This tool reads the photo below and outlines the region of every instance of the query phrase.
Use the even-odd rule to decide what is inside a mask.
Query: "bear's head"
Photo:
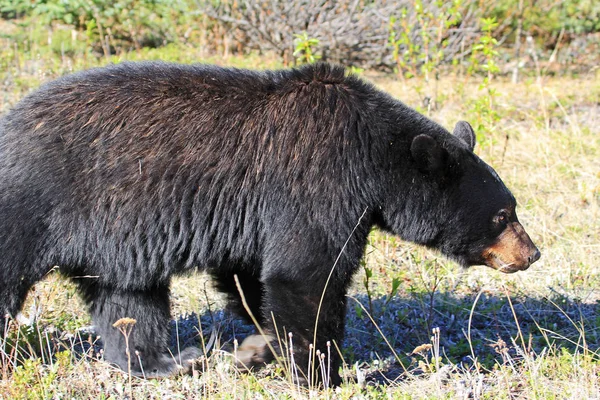
[[[413,138],[410,148],[411,172],[400,179],[404,182],[412,180],[404,189],[410,193],[399,215],[390,215],[388,227],[403,238],[437,249],[443,254],[464,266],[485,265],[506,273],[524,270],[540,258],[540,253],[518,220],[515,199],[495,171],[473,153],[475,134],[467,122],[462,121],[457,124],[453,136],[446,132],[436,135],[420,134]],[[408,210],[414,211],[413,215],[407,219]]]

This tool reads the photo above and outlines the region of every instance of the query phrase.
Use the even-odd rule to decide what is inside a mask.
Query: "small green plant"
[[[445,51],[448,45],[448,32],[450,28],[459,24],[462,17],[460,10],[462,6],[462,0],[452,0],[451,2],[435,1],[426,6],[422,0],[414,0],[411,8],[404,7],[400,11],[400,16],[390,18],[389,27],[388,45],[392,48],[392,56],[396,63],[398,75],[403,79],[408,79],[416,77],[423,77],[427,89],[420,86],[416,88],[426,109],[436,108],[438,100],[438,85],[440,69],[444,61]],[[418,24],[410,23],[413,12]],[[429,87],[431,80],[435,83],[433,89]]]
[[[392,280],[392,286],[389,293],[388,294],[384,303],[384,307],[386,307],[391,301],[397,293],[401,283],[401,279],[395,276]]]
[[[295,39],[294,40],[295,50],[293,54],[298,64],[304,64],[313,63],[321,58],[320,56],[315,54],[315,49],[319,44],[319,40],[308,36],[307,32],[303,32],[300,34],[294,34]]]
[[[363,267],[365,272],[365,276],[363,280],[363,284],[365,288],[367,295],[368,299],[369,311],[372,316],[373,314],[373,304],[372,300],[373,298],[372,293],[370,289],[370,279],[372,278],[373,274],[372,269],[368,267],[367,268],[366,262],[365,264],[363,260]]]
[[[420,46],[411,39],[411,29],[408,25],[408,11],[406,7],[401,9],[400,18],[394,17],[390,17],[388,44],[392,47],[393,51],[392,56],[397,65],[397,74],[403,78],[410,78],[417,75],[417,71],[416,67],[417,61],[417,55],[420,51]],[[395,27],[398,22],[401,28],[397,31]]]
[[[360,75],[364,73],[364,68],[360,68],[355,66],[351,66],[347,69],[347,73],[350,75]]]
[[[401,9],[399,18],[395,17],[390,18],[389,27],[388,45],[392,46],[393,58],[397,64],[399,75],[406,78],[422,76],[428,81],[432,73],[439,74],[439,69],[444,59],[444,51],[448,45],[448,30],[460,23],[462,16],[460,10],[462,6],[462,0],[454,0],[450,2],[436,1],[431,3],[435,8],[425,6],[422,0],[414,0],[413,5],[410,9],[414,12],[417,24],[410,24],[409,8],[405,7]]]
[[[477,134],[478,143],[484,148],[493,144],[493,136],[488,133],[493,133],[501,117],[496,106],[497,91],[490,86],[493,78],[500,70],[497,63],[498,53],[498,41],[493,37],[494,30],[499,26],[495,18],[482,18],[481,21],[483,33],[477,44],[473,46],[469,62],[468,73],[472,75],[480,72],[484,73],[483,80],[479,86],[480,95],[471,102],[471,112],[476,118],[472,121],[474,129]]]
[[[373,303],[374,295],[373,291],[371,287],[371,281],[373,277],[373,270],[367,266],[366,262],[362,261],[362,265],[365,272],[365,276],[363,279],[363,285],[365,289],[367,295],[369,311],[370,315],[374,315],[374,310]],[[392,280],[392,285],[389,291],[386,295],[380,312],[384,313],[386,308],[393,299],[397,294],[402,280],[398,277],[394,277]],[[359,318],[362,318],[363,314],[360,308],[355,307],[355,310]]]

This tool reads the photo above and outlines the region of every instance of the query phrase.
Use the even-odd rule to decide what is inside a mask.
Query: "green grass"
[[[516,86],[501,78],[490,83],[497,92],[496,107],[501,120],[486,134],[492,143],[475,151],[494,166],[518,199],[520,219],[543,253],[542,259],[526,271],[507,276],[482,266],[464,270],[429,251],[375,230],[371,235],[362,269],[357,273],[350,295],[346,340],[343,347],[345,384],[335,391],[305,390],[292,385],[281,367],[274,365],[254,374],[240,374],[233,366],[230,354],[220,349],[232,349],[232,333],[252,330],[223,310],[224,303],[203,274],[175,279],[173,286],[173,314],[179,317],[180,336],[190,335],[188,323],[202,328],[206,358],[194,375],[160,380],[133,380],[100,360],[89,349],[94,338],[77,330],[91,323],[72,284],[53,273],[31,291],[23,313],[36,321],[17,327],[15,322],[0,347],[1,361],[0,399],[41,398],[205,398],[358,398],[435,399],[439,398],[526,399],[597,398],[600,392],[600,134],[600,80],[591,73],[577,78],[534,77]],[[88,48],[83,38],[53,33],[70,44],[42,45],[48,33],[32,26],[0,39],[0,110],[4,111],[40,84],[68,72],[124,60],[157,59],[181,62],[206,62],[254,68],[280,67],[277,60],[256,55],[242,58],[205,57],[190,45],[175,44],[159,49],[137,51],[106,59]],[[438,81],[437,108],[424,112],[450,129],[459,119],[473,120],[479,117],[470,105],[477,96],[478,79],[449,75]],[[429,84],[418,80],[403,81],[365,71],[366,78],[413,107],[423,107],[422,94]],[[439,339],[432,340],[432,328],[440,328]],[[365,287],[366,268],[372,273]],[[201,322],[186,314],[195,312]],[[439,355],[433,352],[439,340]]]

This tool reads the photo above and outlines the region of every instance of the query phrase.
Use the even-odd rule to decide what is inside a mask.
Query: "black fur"
[[[316,348],[322,349],[326,340],[342,341],[347,288],[362,256],[369,231],[374,224],[412,241],[434,247],[465,265],[499,233],[489,230],[490,215],[515,201],[493,171],[469,150],[465,142],[433,122],[354,76],[346,76],[343,68],[320,63],[293,70],[258,72],[199,65],[191,66],[148,62],[119,64],[67,76],[45,85],[21,101],[0,122],[0,312],[17,314],[29,288],[56,264],[66,276],[98,276],[79,285],[106,344],[106,358],[124,367],[123,343],[110,325],[121,317],[136,318],[133,336],[146,370],[168,373],[174,368],[165,357],[169,311],[169,284],[172,276],[198,268],[210,272],[234,301],[240,302],[232,275],[239,275],[251,308],[269,333],[273,331],[271,312],[279,330],[293,331],[298,365],[305,367],[318,305],[329,272],[341,252],[326,293],[319,320]],[[427,158],[414,158],[410,147],[417,135],[427,135],[423,145],[414,147]],[[339,357],[334,356],[332,378],[338,384]]]

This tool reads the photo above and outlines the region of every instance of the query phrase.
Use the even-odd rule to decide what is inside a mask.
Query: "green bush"
[[[186,0],[118,0],[109,2],[102,0],[0,0],[0,12],[7,18],[23,18],[33,20],[43,25],[52,26],[58,24],[64,24],[72,26],[77,30],[86,32],[88,37],[107,53],[113,53],[128,48],[157,47],[176,40],[184,34],[177,29],[182,26],[189,26],[189,19],[194,15],[190,7],[191,3]]]
[[[277,55],[285,62],[311,62],[319,58],[357,67],[385,70],[397,69],[402,77],[423,76],[428,80],[434,79],[440,67],[454,63],[465,63],[468,52],[481,35],[481,20],[490,18],[500,22],[491,35],[502,46],[509,47],[517,40],[517,27],[521,27],[522,36],[534,36],[537,49],[553,50],[559,42],[567,44],[582,35],[600,31],[600,2],[592,0],[567,0],[557,3],[553,0],[451,0],[400,0],[392,4],[384,0],[328,2],[310,0],[306,3],[269,0],[258,2],[240,2],[231,0],[30,0],[0,0],[0,16],[30,30],[73,30],[86,39],[84,45],[107,57],[145,48],[156,48],[175,42],[190,44],[216,54],[247,54],[251,51]],[[588,57],[585,61],[577,54],[589,54],[588,48],[593,47],[593,37],[589,35],[583,43],[575,42],[583,50],[567,59],[568,63],[591,66],[596,64],[597,57]],[[52,44],[61,55],[72,50],[66,33],[61,44]],[[22,44],[22,37],[13,37],[7,32],[1,32],[0,37],[9,37]],[[37,35],[41,46],[43,35]]]
[[[493,2],[491,9],[487,12],[488,16],[496,18],[496,20],[508,22],[502,32],[497,32],[506,35],[517,28],[518,19],[522,18],[523,30],[533,35],[546,44],[550,44],[556,40],[561,30],[565,30],[571,36],[600,31],[600,2],[593,0],[566,0],[558,2],[551,0],[502,0]],[[519,8],[519,1],[522,1],[522,9]]]

